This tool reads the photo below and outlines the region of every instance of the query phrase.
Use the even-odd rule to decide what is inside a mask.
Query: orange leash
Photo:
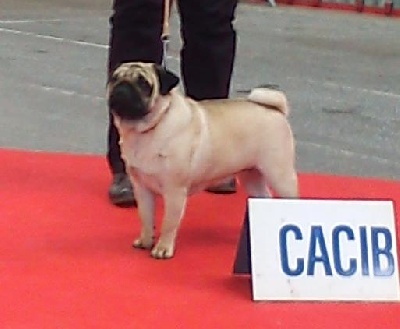
[[[170,39],[170,26],[169,28],[170,13],[172,5],[172,0],[164,0],[164,12],[163,19],[162,32],[161,39],[163,46],[162,63],[162,65],[165,69],[167,66],[167,58],[168,46]]]

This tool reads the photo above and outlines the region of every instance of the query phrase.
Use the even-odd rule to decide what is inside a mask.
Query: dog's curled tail
[[[284,93],[280,91],[266,88],[253,88],[247,98],[250,101],[258,104],[275,108],[286,116],[290,115],[289,114],[289,108],[288,104],[287,99]]]

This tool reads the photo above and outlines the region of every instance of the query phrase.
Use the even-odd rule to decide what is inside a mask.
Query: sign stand
[[[251,258],[250,241],[249,218],[249,214],[248,207],[247,205],[242,226],[239,243],[238,244],[236,256],[233,268],[233,273],[238,275],[247,274],[251,274]]]

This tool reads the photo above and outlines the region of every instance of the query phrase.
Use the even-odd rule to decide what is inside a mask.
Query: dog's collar
[[[157,126],[164,116],[168,111],[170,107],[171,99],[171,95],[165,95],[167,96],[158,97],[155,102],[148,114],[141,120],[135,124],[135,130],[140,133],[143,134],[147,133],[153,130]],[[158,111],[154,111],[155,107],[160,109]]]

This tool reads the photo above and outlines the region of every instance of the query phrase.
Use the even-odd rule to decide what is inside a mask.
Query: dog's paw
[[[134,248],[145,249],[146,249],[150,250],[154,245],[154,241],[152,238],[148,239],[145,239],[141,237],[135,240],[134,241],[132,245]]]
[[[173,257],[174,253],[174,246],[173,244],[169,245],[166,245],[158,243],[152,250],[151,253],[152,257],[156,258],[157,259],[168,259]]]

